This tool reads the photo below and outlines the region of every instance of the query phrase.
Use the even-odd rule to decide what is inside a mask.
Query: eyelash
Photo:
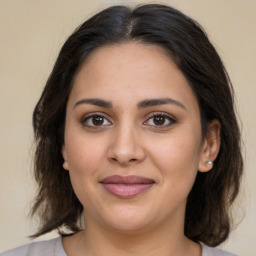
[[[94,113],[92,114],[91,114],[84,116],[81,120],[82,125],[88,128],[93,129],[99,129],[106,126],[109,126],[113,123],[111,122],[101,113]],[[103,122],[103,124],[104,124],[105,121],[109,122],[108,123],[107,125],[100,125],[99,126],[91,124],[88,124],[89,121],[93,122],[92,118],[102,118]]]
[[[160,129],[167,128],[171,126],[177,122],[174,117],[170,115],[163,112],[156,112],[158,113],[153,113],[153,116],[151,113],[147,120],[142,124],[146,124],[150,120],[152,120],[157,117],[160,117],[164,119],[164,122],[165,124],[167,120],[168,122],[168,124],[161,125],[163,124],[158,125],[154,124],[156,125],[149,125],[147,126],[151,126],[155,129]]]
[[[170,115],[163,112],[156,112],[158,113],[149,114],[147,120],[142,124],[145,125],[146,125],[155,129],[167,128],[176,123],[176,120],[171,116]],[[91,114],[84,116],[81,120],[82,125],[88,128],[93,129],[100,129],[107,126],[111,126],[112,124],[112,122],[107,119],[102,113],[95,113]],[[157,125],[155,124],[146,124],[151,120],[152,120],[157,117],[159,117],[163,118],[164,124]],[[101,124],[98,126],[92,123],[93,122],[92,118],[101,118],[103,123]],[[108,123],[104,125],[104,121],[105,123],[107,121]],[[165,124],[167,120],[167,122],[169,123]],[[92,124],[87,124],[90,122]]]

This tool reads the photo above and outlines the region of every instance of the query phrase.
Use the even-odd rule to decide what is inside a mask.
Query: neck
[[[190,255],[201,256],[201,249],[199,245],[186,238],[183,233],[183,227],[184,223],[174,222],[176,223],[170,223],[166,222],[165,225],[160,225],[139,231],[137,230],[133,232],[123,232],[97,226],[90,220],[86,225],[86,230],[78,233],[72,237],[70,237],[70,245],[64,247],[68,255],[75,256],[85,255],[92,256],[102,256],[100,255],[108,256],[119,255],[126,256],[131,255],[136,256],[140,255],[155,256],[155,255],[168,256],[172,255],[179,256]]]
[[[159,255],[165,256],[174,255],[186,255],[184,252],[188,251],[189,244],[187,238],[183,236],[176,237],[161,233],[156,232],[152,233],[128,234],[117,233],[117,232],[105,234],[103,233],[97,235],[97,239],[93,239],[90,232],[84,232],[81,236],[81,241],[87,241],[84,244],[84,248],[90,256],[95,255],[102,255],[106,256],[119,255],[126,256],[131,255],[135,256],[142,255],[152,256]]]

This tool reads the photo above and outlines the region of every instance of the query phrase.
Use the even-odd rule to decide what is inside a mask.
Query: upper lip
[[[109,184],[151,184],[155,182],[151,179],[139,176],[134,175],[124,176],[116,175],[112,175],[114,176],[109,176],[100,181],[100,183]]]

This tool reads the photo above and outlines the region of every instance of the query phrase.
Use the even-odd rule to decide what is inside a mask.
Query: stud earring
[[[206,161],[206,164],[209,165],[213,165],[213,162],[211,161]]]

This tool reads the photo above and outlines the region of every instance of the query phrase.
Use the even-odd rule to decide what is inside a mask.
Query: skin
[[[201,247],[184,236],[184,221],[186,201],[198,171],[205,172],[209,171],[213,167],[205,162],[209,160],[213,161],[217,156],[220,144],[219,134],[220,128],[219,122],[215,120],[208,124],[206,137],[202,138],[199,107],[195,96],[184,76],[171,59],[166,54],[163,49],[157,46],[131,42],[118,45],[111,45],[102,47],[93,52],[83,65],[77,75],[67,105],[65,131],[65,144],[62,149],[64,161],[63,168],[69,171],[72,185],[77,196],[84,207],[85,231],[63,239],[63,246],[69,256],[92,255],[197,255],[201,255]],[[112,175],[136,175],[152,179],[155,183],[151,188],[129,199],[122,199],[107,192],[99,182],[106,177]],[[143,101],[150,99],[162,99],[172,98],[175,102],[151,106],[137,106]],[[96,106],[94,102],[85,102],[85,99],[97,98],[111,103],[112,107]],[[99,115],[103,123],[95,123],[95,115]],[[153,115],[157,116],[164,122],[159,125]]]

